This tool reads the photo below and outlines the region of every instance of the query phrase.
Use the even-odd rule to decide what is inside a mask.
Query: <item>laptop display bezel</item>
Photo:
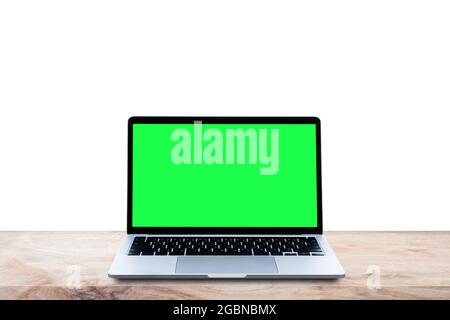
[[[150,116],[140,117],[130,117],[128,121],[128,142],[127,175],[127,234],[197,234],[201,235],[228,234],[250,234],[273,235],[323,234],[322,217],[322,190],[321,167],[321,139],[320,120],[316,117],[200,117],[196,117],[188,116],[184,117]],[[317,179],[316,183],[317,187],[317,227],[132,227],[132,194],[133,183],[132,179],[133,147],[133,124],[185,124],[194,123],[194,121],[200,121],[205,124],[313,124],[316,126],[316,170]]]

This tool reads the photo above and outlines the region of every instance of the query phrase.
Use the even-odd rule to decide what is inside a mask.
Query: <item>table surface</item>
[[[227,280],[223,279],[199,280],[117,280],[108,278],[107,273],[116,252],[125,234],[121,232],[0,232],[0,299],[411,299],[450,299],[450,232],[327,232],[326,236],[346,271],[346,277],[338,280]]]

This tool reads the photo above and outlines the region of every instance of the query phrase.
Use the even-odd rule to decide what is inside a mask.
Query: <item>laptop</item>
[[[344,278],[345,272],[323,234],[322,208],[320,120],[315,117],[131,117],[128,122],[128,172],[127,233],[109,271],[111,278]]]

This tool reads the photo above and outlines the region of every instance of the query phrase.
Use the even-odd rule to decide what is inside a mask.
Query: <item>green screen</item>
[[[316,148],[316,129],[314,124],[198,124],[133,124],[132,196],[132,227],[317,227]]]

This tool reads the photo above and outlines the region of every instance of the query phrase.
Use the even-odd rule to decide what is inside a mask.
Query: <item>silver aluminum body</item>
[[[127,256],[128,251],[135,236],[157,237],[159,235],[130,234],[125,237],[110,269],[108,275],[113,278],[235,278],[298,278],[331,279],[344,277],[345,273],[324,235],[200,235],[160,235],[166,237],[234,237],[285,237],[302,236],[315,237],[324,252],[323,256],[195,256]]]

